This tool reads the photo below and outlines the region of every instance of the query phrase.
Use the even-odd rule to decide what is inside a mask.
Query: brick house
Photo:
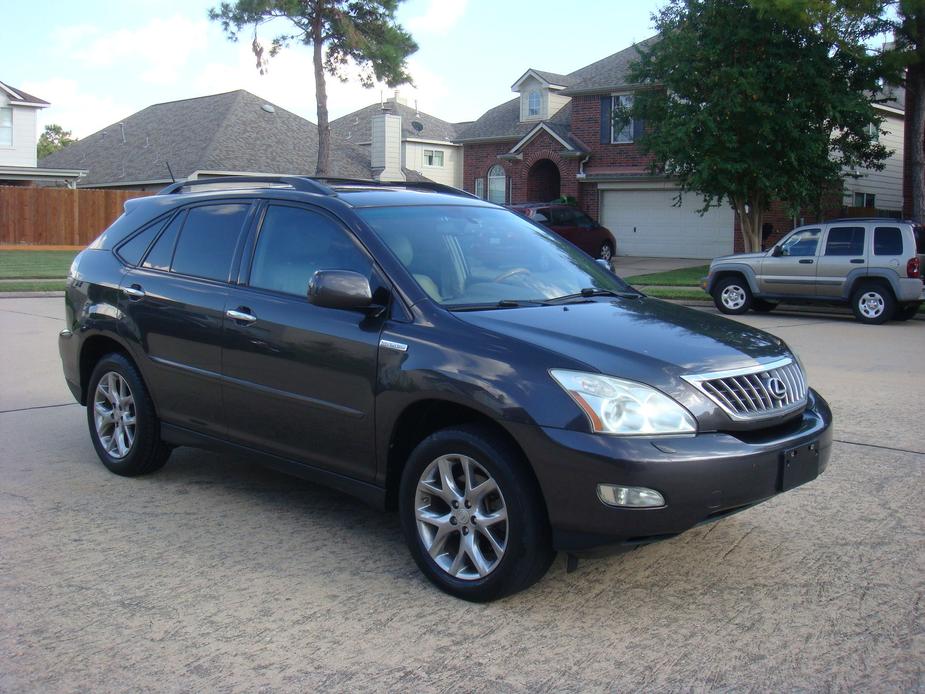
[[[579,207],[610,229],[617,239],[617,255],[711,258],[743,249],[737,221],[732,208],[724,204],[700,216],[701,198],[688,192],[676,206],[679,192],[676,182],[649,172],[649,160],[640,152],[637,142],[646,125],[638,120],[621,127],[614,125],[611,116],[614,106],[631,100],[635,86],[625,77],[638,49],[632,46],[566,75],[533,69],[527,70],[510,88],[519,96],[491,109],[457,134],[457,141],[463,144],[463,188],[491,201],[503,204],[550,201],[560,196],[573,196]],[[835,201],[835,214],[850,214],[854,207],[865,213],[900,213],[902,205],[901,185],[903,138],[902,101],[894,99],[882,106],[888,147],[895,151],[883,172],[858,172],[861,178],[846,178],[842,201]],[[781,205],[774,205],[767,216],[771,241],[809,218],[789,218]],[[644,48],[658,39],[654,36],[639,44]]]

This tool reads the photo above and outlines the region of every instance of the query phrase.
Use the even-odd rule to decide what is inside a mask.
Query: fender
[[[858,282],[869,279],[879,279],[887,281],[895,298],[901,297],[901,293],[898,274],[894,270],[887,268],[864,268],[852,271],[849,275],[843,287],[842,298],[847,301],[850,301],[851,295],[854,291]]]
[[[737,273],[744,276],[753,295],[759,295],[757,279],[754,269],[750,265],[743,263],[725,263],[710,268],[709,280],[707,288],[707,292],[711,294],[718,279],[717,275],[728,273]]]

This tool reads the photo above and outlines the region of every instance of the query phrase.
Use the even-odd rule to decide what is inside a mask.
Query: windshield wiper
[[[503,299],[496,302],[491,302],[451,305],[446,308],[451,311],[465,311],[488,310],[515,308],[530,306],[544,306],[549,305],[547,301],[539,300],[517,299]]]
[[[547,304],[553,304],[579,302],[583,302],[597,296],[609,296],[625,298],[636,298],[641,295],[634,291],[627,291],[621,292],[612,290],[596,288],[583,288],[578,293],[566,295],[547,300]]]

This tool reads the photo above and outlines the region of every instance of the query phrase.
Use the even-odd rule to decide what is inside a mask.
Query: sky
[[[266,75],[258,74],[247,34],[239,44],[227,41],[219,24],[208,20],[207,12],[218,0],[120,0],[35,0],[28,2],[0,1],[4,7],[0,36],[0,80],[52,103],[39,113],[39,127],[55,122],[82,138],[151,104],[223,92],[241,88],[316,122],[311,49],[297,45],[272,58]],[[415,87],[400,87],[401,94],[423,111],[449,121],[474,120],[490,108],[514,97],[510,87],[528,67],[565,74],[653,35],[651,16],[659,0],[408,0],[399,7],[398,20],[414,37],[420,48],[408,61]],[[328,78],[328,108],[332,119],[380,100],[380,88],[364,89],[355,78],[345,83]],[[264,37],[274,35],[270,26]]]

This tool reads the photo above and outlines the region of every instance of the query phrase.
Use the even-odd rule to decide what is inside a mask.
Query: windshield
[[[497,305],[503,302],[541,302],[598,290],[602,293],[635,293],[629,286],[570,243],[511,212],[498,208],[463,206],[416,206],[361,209],[357,211],[391,249],[432,299],[449,308],[478,305]]]

